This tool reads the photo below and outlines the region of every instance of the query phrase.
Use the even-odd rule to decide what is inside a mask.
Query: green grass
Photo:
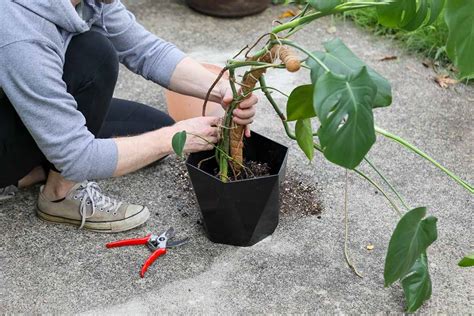
[[[344,17],[352,20],[358,25],[374,32],[375,34],[385,36],[399,40],[404,48],[405,48],[410,52],[419,53],[429,58],[439,62],[442,66],[451,63],[445,51],[445,46],[448,35],[448,30],[442,14],[438,17],[436,22],[429,26],[421,28],[412,32],[390,29],[379,24],[377,20],[377,15],[375,9],[368,9],[348,12],[344,13]]]

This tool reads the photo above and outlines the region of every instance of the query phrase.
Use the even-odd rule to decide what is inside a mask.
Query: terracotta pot
[[[267,8],[269,4],[269,0],[186,0],[186,3],[192,8],[199,12],[209,15],[221,17],[240,17],[255,14],[263,11]]]
[[[204,101],[202,99],[181,94],[165,89],[165,97],[169,114],[175,121],[179,121],[203,115],[202,114],[202,108]],[[224,116],[224,111],[220,103],[208,102],[206,108],[206,116],[216,116],[220,117]],[[216,65],[202,63],[203,66],[217,76],[223,68]],[[228,78],[225,74],[222,78]]]

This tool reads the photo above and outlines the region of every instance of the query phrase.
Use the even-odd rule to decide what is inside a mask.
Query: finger
[[[216,127],[212,127],[208,129],[206,133],[206,135],[211,136],[217,136],[219,132],[219,129]]]
[[[253,121],[253,119],[241,119],[237,117],[233,117],[233,120],[236,124],[241,125],[247,125],[252,123]]]
[[[218,126],[221,119],[220,117],[210,116],[206,117],[203,117],[204,122],[209,125],[212,126]]]
[[[258,103],[258,99],[256,96],[252,95],[250,97],[244,100],[239,104],[239,108],[246,109],[246,108],[250,108],[254,106]]]
[[[222,100],[222,102],[226,105],[230,104],[233,100],[233,96],[232,92],[228,89],[227,89],[225,94]]]
[[[246,125],[245,130],[245,135],[247,138],[251,137],[251,133],[250,126],[248,125]]]
[[[211,137],[206,137],[206,140],[210,143],[214,144],[217,143],[218,139],[217,136],[209,136]]]
[[[244,110],[242,109],[235,109],[233,112],[234,117],[237,117],[241,119],[249,119],[255,116],[256,112],[255,108],[252,108]]]

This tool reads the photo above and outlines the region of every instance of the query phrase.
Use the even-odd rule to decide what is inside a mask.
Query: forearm
[[[186,57],[177,65],[171,78],[169,88],[174,91],[184,94],[204,99],[209,89],[217,78],[217,75],[208,70],[199,63],[191,58]],[[225,87],[221,86],[225,83],[222,79],[211,92],[209,100],[215,102],[222,103],[222,89]]]
[[[117,145],[118,151],[118,160],[116,169],[114,173],[114,177],[121,176],[133,172],[154,162],[172,153],[171,140],[175,132],[173,127],[166,127],[158,130],[146,133],[138,136],[118,138],[114,139]]]

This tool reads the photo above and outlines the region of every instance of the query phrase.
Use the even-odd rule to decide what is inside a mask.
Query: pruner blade
[[[189,242],[190,240],[190,238],[188,237],[181,240],[173,241],[168,241],[167,243],[167,247],[171,248],[180,246],[185,244]]]

